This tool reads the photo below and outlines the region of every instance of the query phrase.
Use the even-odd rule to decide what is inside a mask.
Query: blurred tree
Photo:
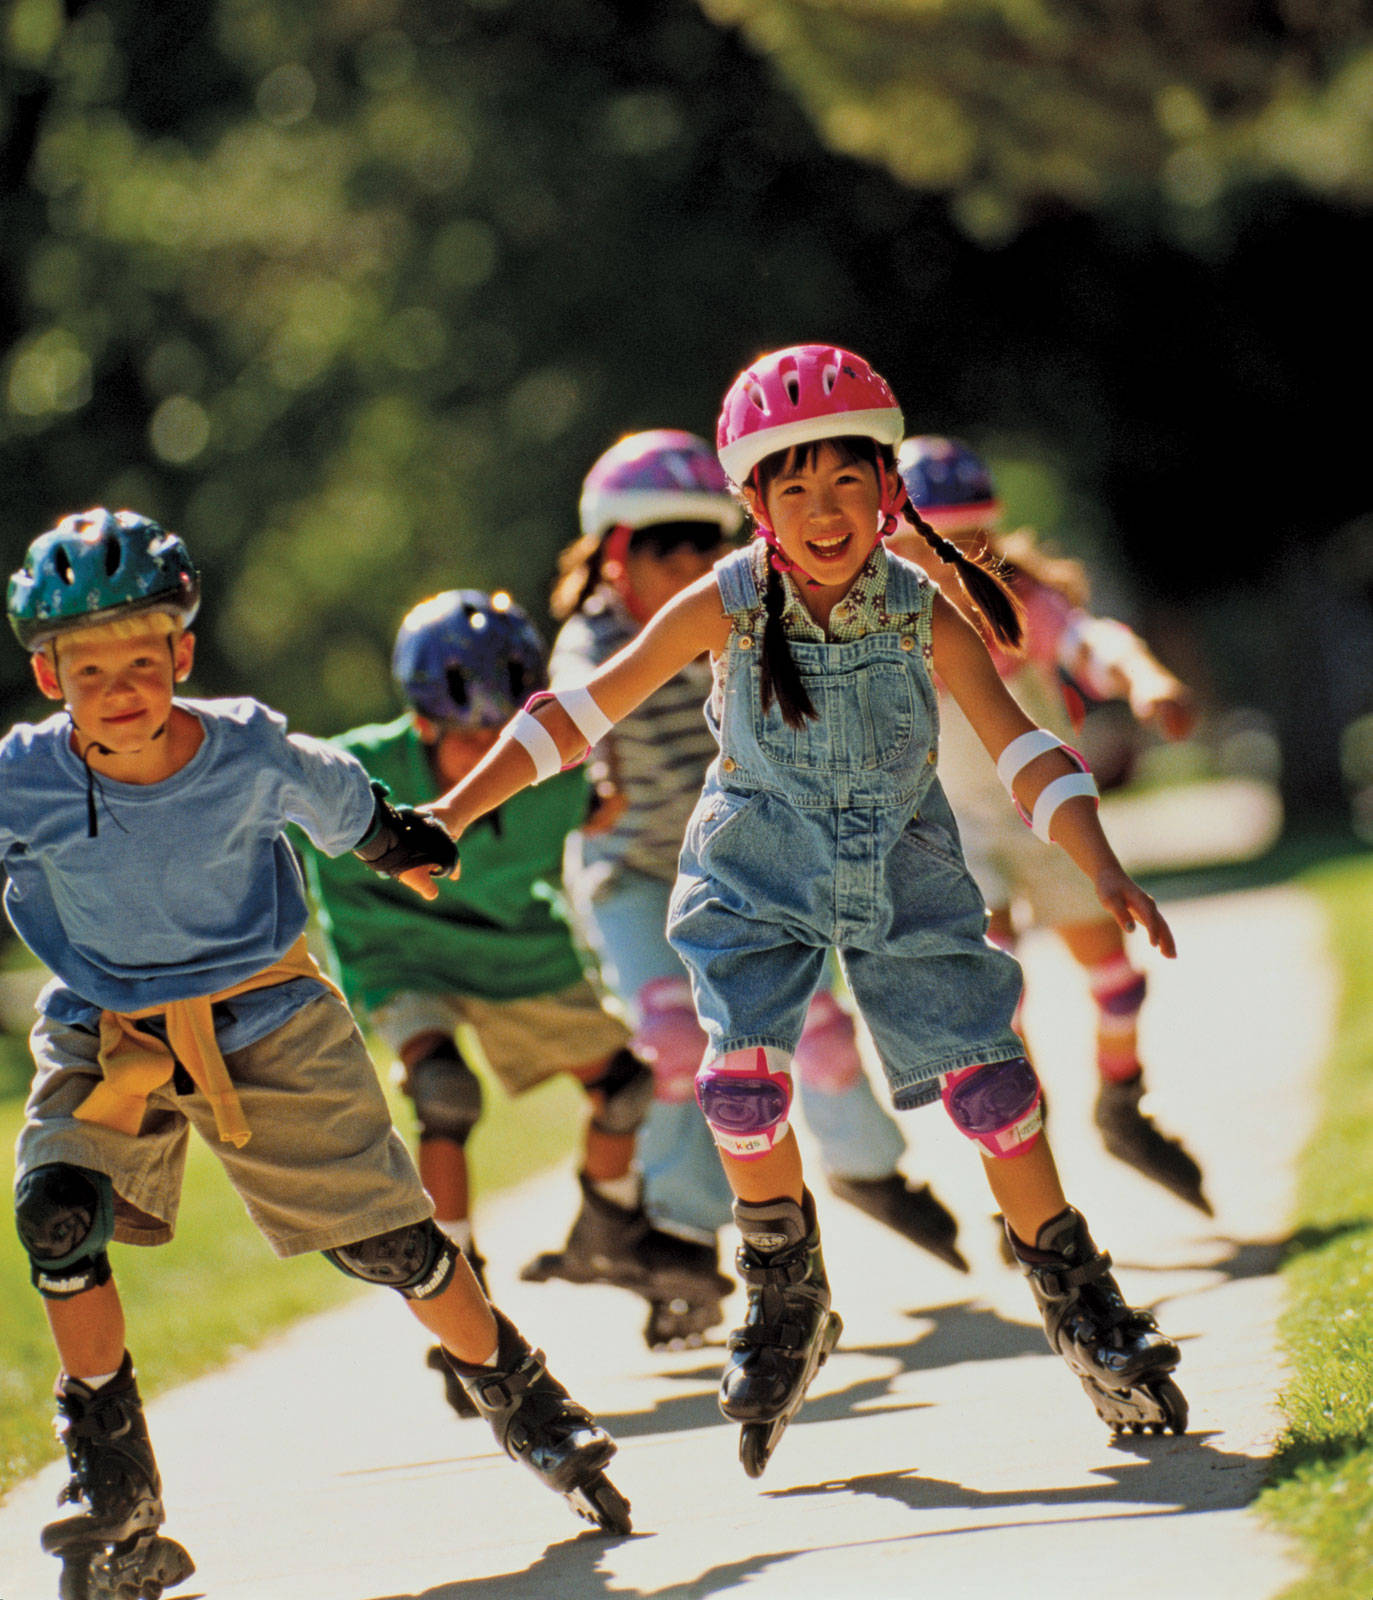
[[[1050,204],[1091,209],[1143,188],[1160,191],[1186,212],[1208,211],[1229,191],[1259,181],[1290,180],[1329,199],[1364,205],[1373,199],[1373,13],[1360,0],[950,0],[701,0],[707,12],[721,22],[740,25],[798,92],[832,147],[884,163],[911,187],[955,194],[958,217],[979,238],[1005,237]]]
[[[58,514],[99,501],[138,506],[185,533],[208,578],[197,687],[258,693],[320,732],[390,710],[387,658],[395,621],[418,596],[455,583],[508,587],[538,614],[586,465],[622,430],[671,424],[709,431],[722,387],[750,354],[771,344],[826,337],[862,350],[897,384],[914,428],[969,433],[1027,494],[1027,510],[1148,608],[1194,606],[1245,581],[1251,639],[1211,647],[1219,687],[1263,699],[1262,645],[1281,568],[1368,506],[1359,417],[1331,377],[1365,314],[1367,162],[1351,135],[1319,184],[1290,160],[1230,162],[1220,183],[1180,189],[1166,177],[1186,119],[1143,90],[1172,49],[1183,87],[1247,123],[1298,103],[1309,120],[1358,61],[1362,14],[1331,4],[1307,11],[1061,4],[743,4],[744,35],[688,0],[218,0],[177,8],[110,0],[12,0],[0,24],[0,472],[0,551],[12,569],[29,538]],[[887,67],[943,73],[944,45],[910,46],[912,17],[983,78],[960,105],[991,154],[922,174],[820,124],[849,154],[832,152],[797,102],[862,105],[849,64],[876,49],[877,127],[932,151],[937,120],[913,89],[914,123]],[[1098,177],[1075,189],[1047,133],[1058,119]],[[0,651],[0,682],[12,706],[32,704],[21,656]],[[1222,58],[1272,68],[1226,99],[1219,85]],[[798,88],[779,80],[753,40],[798,63]],[[1068,80],[1094,105],[1093,120],[1059,91]]]

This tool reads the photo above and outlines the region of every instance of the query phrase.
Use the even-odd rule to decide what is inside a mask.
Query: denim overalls
[[[952,814],[935,774],[938,718],[928,659],[933,588],[916,566],[889,555],[886,607],[895,627],[841,644],[791,640],[791,651],[820,718],[789,729],[775,704],[761,710],[758,663],[764,615],[747,547],[726,558],[714,570],[732,627],[722,664],[722,695],[706,711],[720,748],[686,832],[669,914],[668,936],[690,972],[698,1014],[714,1055],[761,1045],[794,1052],[828,947],[836,948],[853,997],[874,1038],[897,1109],[917,1106],[938,1097],[938,1076],[965,1066],[1020,1058],[1025,1047],[1010,1026],[1022,985],[1019,964],[985,940],[984,900],[965,866]]]

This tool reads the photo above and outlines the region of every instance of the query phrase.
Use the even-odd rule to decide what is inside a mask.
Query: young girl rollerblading
[[[689,664],[598,743],[591,759],[611,794],[610,826],[572,836],[564,876],[581,931],[597,955],[602,976],[637,1024],[635,1044],[653,1064],[655,1093],[637,1142],[646,1208],[656,1224],[716,1260],[717,1232],[730,1222],[732,1196],[691,1086],[707,1045],[692,1008],[688,974],[666,938],[667,911],[683,836],[716,746],[699,710],[710,689],[711,669],[705,659]],[[709,444],[686,431],[662,429],[628,435],[605,452],[585,476],[579,509],[582,536],[564,552],[550,609],[564,620],[549,665],[555,687],[577,686],[633,638],[658,610],[723,556],[744,515]],[[862,1063],[853,1018],[835,997],[828,970],[807,1013],[795,1060],[798,1098],[830,1190],[961,1271],[967,1267],[956,1245],[957,1222],[926,1185],[914,1185],[896,1168],[906,1143],[896,1122],[875,1097]],[[644,1333],[650,1347],[694,1345],[723,1317],[721,1298],[733,1285],[723,1277],[712,1296],[655,1300]]]
[[[1099,827],[1091,778],[1007,694],[979,636],[916,567],[881,548],[907,498],[893,462],[903,417],[887,384],[859,357],[827,345],[776,351],[741,373],[726,397],[716,438],[723,467],[740,490],[761,537],[683,591],[583,687],[533,702],[474,773],[433,808],[455,837],[510,792],[559,770],[704,650],[711,654],[715,678],[707,714],[720,746],[685,837],[668,932],[691,975],[695,1005],[711,1047],[695,1085],[734,1191],[749,1309],[722,1379],[721,1408],[741,1423],[744,1468],[758,1474],[839,1332],[825,1273],[818,1220],[790,1127],[791,1059],[828,951],[837,950],[851,992],[873,1035],[898,1110],[941,1100],[959,1130],[977,1143],[1015,1253],[1038,1293],[1050,1343],[1091,1387],[1098,1410],[1115,1427],[1117,1402],[1147,1424],[1185,1427],[1185,1404],[1169,1377],[1180,1355],[1147,1313],[1130,1310],[1062,1188],[1041,1124],[1039,1084],[1011,1024],[1021,990],[1018,965],[985,939],[985,906],[962,860],[952,814],[935,777],[937,725],[932,670],[947,683],[1038,833],[1065,848],[1122,926],[1140,925],[1166,956],[1173,938],[1155,903],[1125,874]],[[929,530],[1006,645],[1019,642],[1019,616],[1004,589]]]
[[[489,1396],[504,1383],[511,1397],[489,1412],[502,1446],[600,1526],[627,1532],[628,1507],[603,1476],[615,1442],[553,1382],[527,1344],[490,1306],[460,1251],[432,1222],[432,1206],[396,1132],[350,1011],[305,950],[306,897],[285,826],[294,821],[325,851],[355,851],[371,868],[433,893],[431,873],[453,867],[452,841],[423,816],[391,805],[353,758],[285,728],[282,717],[250,699],[181,699],[175,687],[191,673],[200,582],[182,541],[137,513],[96,510],[68,518],[35,541],[8,588],[8,612],[43,694],[66,707],[39,725],[18,724],[0,743],[0,845],[7,910],[19,934],[55,975],[40,997],[31,1042],[37,1069],[17,1147],[16,1220],[62,1364],[56,1395],[72,1476],[63,1498],[75,1509],[45,1529],[44,1546],[63,1559],[66,1595],[145,1600],[194,1570],[184,1549],[159,1534],[163,1505],[108,1253],[111,1241],[155,1246],[173,1236],[189,1124],[206,1140],[278,1256],[320,1251],[348,1275],[398,1290],[464,1382]]]

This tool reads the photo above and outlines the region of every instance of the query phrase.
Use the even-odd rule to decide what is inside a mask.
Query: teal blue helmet
[[[167,611],[183,629],[191,623],[200,603],[200,581],[183,541],[143,515],[125,510],[112,513],[99,507],[69,516],[31,543],[21,568],[8,580],[7,613],[20,643],[33,652],[64,632],[95,626],[143,611]]]

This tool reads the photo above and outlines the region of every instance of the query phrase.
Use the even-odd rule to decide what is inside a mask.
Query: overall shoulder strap
[[[730,616],[755,610],[760,606],[761,601],[752,571],[752,545],[746,545],[721,560],[714,569],[725,613]]]

